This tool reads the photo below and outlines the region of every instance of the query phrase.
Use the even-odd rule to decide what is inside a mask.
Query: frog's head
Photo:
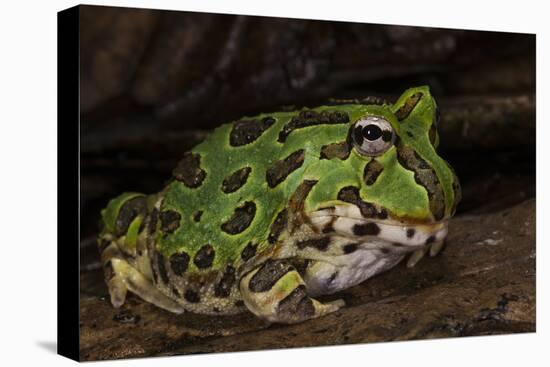
[[[447,221],[454,213],[461,196],[459,182],[452,168],[437,152],[439,141],[437,126],[439,117],[436,103],[432,97],[427,86],[406,90],[394,105],[364,105],[357,109],[349,109],[350,119],[345,138],[350,151],[346,159],[331,159],[321,163],[324,173],[309,197],[312,220],[320,226],[331,225],[333,230],[352,236],[375,235],[388,242],[415,246],[443,240],[447,232]]]

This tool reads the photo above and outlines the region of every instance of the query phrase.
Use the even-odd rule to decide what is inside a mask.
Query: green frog
[[[176,313],[190,312],[215,315],[231,315],[247,310],[265,320],[281,323],[296,323],[335,312],[346,304],[341,300],[322,303],[315,298],[354,286],[377,274],[393,267],[409,254],[407,265],[414,266],[428,251],[433,256],[441,249],[448,231],[448,221],[454,214],[461,195],[459,182],[451,166],[438,155],[438,108],[426,85],[406,90],[394,104],[375,98],[345,101],[330,105],[247,117],[218,127],[201,143],[186,153],[173,171],[171,181],[160,192],[148,195],[129,191],[115,198],[101,211],[103,228],[98,240],[105,277],[113,307],[121,307],[129,291],[165,310]]]

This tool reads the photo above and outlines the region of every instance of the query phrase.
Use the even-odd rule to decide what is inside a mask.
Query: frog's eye
[[[389,149],[393,144],[395,140],[395,133],[390,123],[381,117],[369,116],[356,122],[353,128],[352,135],[354,145],[360,155],[372,156],[376,156],[380,155]]]

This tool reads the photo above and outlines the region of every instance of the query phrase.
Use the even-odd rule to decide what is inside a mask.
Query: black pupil
[[[378,139],[382,136],[382,132],[381,128],[377,125],[373,124],[368,124],[370,125],[365,126],[362,131],[364,138],[370,141],[373,141]]]

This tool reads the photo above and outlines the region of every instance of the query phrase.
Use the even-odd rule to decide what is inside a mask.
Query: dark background
[[[83,243],[93,243],[100,212],[110,198],[124,191],[154,192],[160,190],[182,153],[197,143],[214,127],[245,115],[278,110],[284,106],[312,106],[326,103],[329,98],[381,96],[393,102],[407,87],[429,84],[441,110],[441,154],[454,166],[463,185],[464,199],[458,212],[492,210],[516,203],[535,194],[535,35],[368,24],[104,7],[82,6],[80,10],[81,210]]]

